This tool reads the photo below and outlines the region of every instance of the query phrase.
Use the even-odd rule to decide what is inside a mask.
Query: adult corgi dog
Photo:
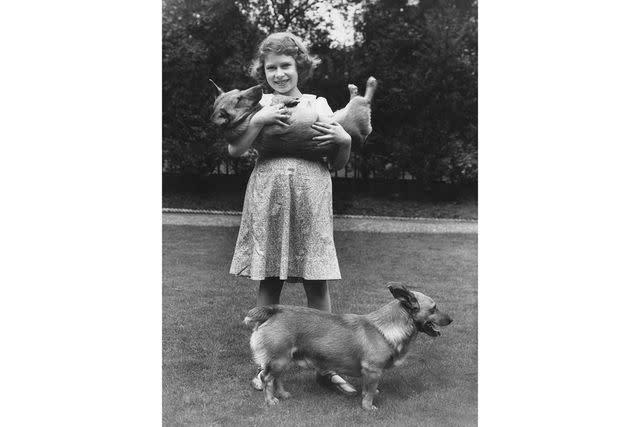
[[[350,376],[362,377],[362,407],[367,410],[377,409],[373,402],[383,370],[399,364],[406,355],[410,344],[420,331],[432,337],[440,336],[438,326],[447,326],[453,321],[447,314],[440,312],[431,298],[420,292],[409,290],[403,286],[392,284],[387,287],[395,299],[374,312],[365,315],[349,314],[334,314],[309,308],[280,305],[260,306],[250,310],[244,320],[245,324],[253,328],[250,343],[254,360],[262,369],[262,377],[266,402],[271,405],[278,403],[278,397],[287,398],[291,396],[283,387],[280,374],[292,363],[319,371],[331,371]]]

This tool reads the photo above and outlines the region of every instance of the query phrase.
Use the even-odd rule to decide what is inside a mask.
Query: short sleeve
[[[334,114],[328,103],[325,97],[317,97],[316,102],[316,108],[319,116],[322,117],[328,117]]]
[[[259,102],[260,105],[264,107],[270,105],[272,100],[273,94],[263,94],[261,99]]]

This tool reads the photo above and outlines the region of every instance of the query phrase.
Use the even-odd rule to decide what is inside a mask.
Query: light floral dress
[[[262,280],[269,277],[277,277],[291,281],[308,280],[336,280],[341,278],[333,236],[332,184],[330,171],[326,161],[305,159],[297,157],[281,157],[271,154],[267,156],[260,152],[261,141],[257,140],[255,144],[260,154],[249,180],[245,196],[241,223],[230,270],[231,274],[249,277],[254,280]],[[332,112],[325,99],[303,94],[299,104],[293,108],[291,118],[304,117],[310,121],[309,126],[319,117],[330,116]],[[266,106],[270,101],[270,95],[264,95],[261,103]]]

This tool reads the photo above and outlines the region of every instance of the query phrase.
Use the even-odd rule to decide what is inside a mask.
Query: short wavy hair
[[[264,39],[258,47],[257,52],[250,66],[250,75],[267,89],[271,90],[266,80],[265,69],[265,59],[268,54],[285,55],[293,57],[295,61],[298,74],[298,81],[300,85],[305,83],[311,76],[314,70],[321,61],[314,55],[310,54],[302,39],[289,32],[278,32],[270,35]]]

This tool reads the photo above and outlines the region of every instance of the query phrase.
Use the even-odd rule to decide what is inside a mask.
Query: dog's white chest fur
[[[396,349],[398,356],[399,357],[395,358],[392,364],[393,367],[399,366],[403,364],[405,362],[407,353],[406,351],[402,351],[406,349],[405,348],[403,344],[399,344]]]

